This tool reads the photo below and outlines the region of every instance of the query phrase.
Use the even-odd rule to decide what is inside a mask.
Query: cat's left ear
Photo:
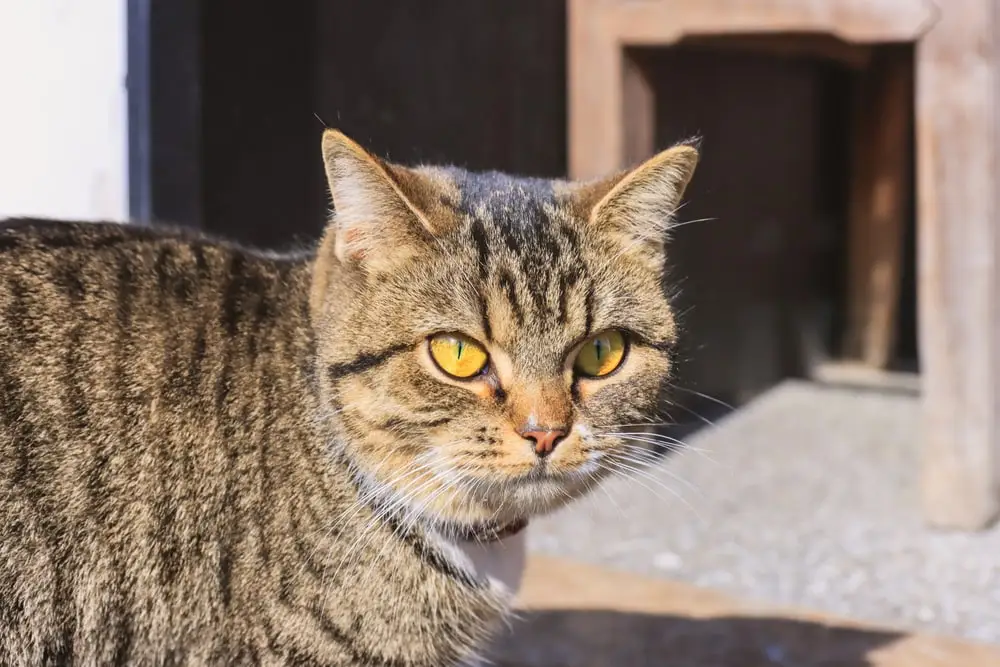
[[[433,237],[446,231],[452,220],[440,204],[442,184],[435,181],[430,174],[380,160],[342,133],[335,130],[326,130],[323,135],[322,150],[329,189],[333,200],[334,216],[321,251],[332,252],[340,263],[363,269],[367,274],[386,272],[422,254],[433,245]]]
[[[576,202],[582,214],[595,228],[620,237],[627,246],[655,261],[661,259],[667,234],[679,208],[685,191],[695,171],[699,158],[699,140],[691,140],[676,145],[663,151],[636,167],[593,182],[580,185],[575,194]]]

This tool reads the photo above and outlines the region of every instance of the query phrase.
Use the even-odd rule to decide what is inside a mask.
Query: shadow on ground
[[[829,626],[813,622],[764,617],[717,617],[701,619],[685,617],[596,610],[525,611],[509,633],[501,637],[492,656],[500,667],[698,667],[870,667],[876,664],[870,657],[872,652],[899,639],[898,633]]]

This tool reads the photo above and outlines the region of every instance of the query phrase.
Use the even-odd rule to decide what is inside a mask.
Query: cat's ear
[[[575,195],[578,208],[591,225],[608,233],[620,236],[628,247],[657,260],[662,253],[667,234],[681,203],[685,190],[693,175],[699,159],[698,140],[693,140],[674,145],[634,168],[579,186]]]
[[[322,149],[328,185],[333,202],[334,214],[332,224],[327,234],[337,261],[362,268],[369,273],[387,272],[431,248],[434,236],[443,232],[449,221],[432,205],[429,212],[422,204],[440,199],[432,193],[440,185],[416,170],[387,163],[370,154],[358,144],[339,131],[326,129],[323,136]],[[324,242],[323,249],[329,249],[330,243]]]

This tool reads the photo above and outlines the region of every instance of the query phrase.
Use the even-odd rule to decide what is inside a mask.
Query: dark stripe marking
[[[561,274],[559,282],[559,291],[557,311],[558,322],[562,325],[566,325],[568,318],[568,312],[567,308],[568,294],[569,287],[567,283],[567,277]]]
[[[156,276],[158,288],[161,294],[167,291],[170,279],[170,269],[169,265],[173,252],[172,248],[168,245],[161,245],[158,250],[154,266],[154,275]]]
[[[492,342],[492,330],[488,314],[488,307],[484,296],[480,292],[478,299],[478,303],[480,314],[481,324],[484,334],[485,342]]]
[[[8,330],[34,342],[33,327],[31,328],[32,336],[24,336],[28,328],[29,319],[28,304],[28,291],[23,281],[12,277],[9,282],[10,294],[10,301],[5,313],[6,326]]]
[[[476,252],[479,275],[478,304],[482,328],[486,342],[492,342],[492,329],[489,319],[487,302],[483,290],[487,281],[489,257],[490,256],[488,242],[482,222],[475,219],[471,224],[470,231]]]
[[[119,324],[123,332],[129,331],[132,321],[132,310],[135,291],[134,278],[129,258],[123,255],[120,259],[117,273],[116,306],[116,313]]]
[[[21,239],[10,233],[6,233],[0,236],[0,252],[6,252],[15,250],[21,246]]]
[[[33,453],[42,449],[35,449],[35,433],[31,422],[25,419],[27,411],[27,392],[21,382],[11,371],[11,360],[4,354],[0,359],[0,419],[9,433],[13,434],[16,464],[9,481],[14,486],[23,485],[29,498],[35,499],[36,493]]]
[[[88,402],[83,383],[83,378],[85,374],[85,361],[83,357],[84,346],[83,339],[83,325],[77,324],[71,330],[69,334],[69,341],[66,349],[63,369],[64,375],[65,400],[69,409],[70,417],[75,429],[81,432],[87,428],[88,422]]]
[[[398,417],[394,417],[386,420],[378,426],[379,430],[388,431],[406,431],[408,427],[427,428],[435,428],[450,423],[453,419],[445,417],[431,420],[409,419]]]
[[[58,265],[53,276],[55,282],[72,303],[76,304],[82,301],[85,295],[85,286],[80,276],[81,268],[76,262],[66,262]]]
[[[519,327],[524,327],[524,314],[519,303],[514,282],[512,276],[507,272],[503,272],[498,279],[500,286],[505,292],[515,319]]]
[[[244,273],[245,259],[241,254],[235,254],[230,259],[227,274],[228,279],[223,298],[222,313],[222,326],[230,338],[236,334],[242,314],[240,309],[246,278]]]
[[[481,278],[485,278],[488,267],[490,253],[486,234],[482,222],[478,220],[475,220],[471,223],[470,230],[473,242],[476,249],[478,264]]]
[[[366,371],[382,364],[394,356],[412,348],[407,344],[399,344],[373,353],[364,353],[347,362],[336,364],[330,364],[327,369],[328,376],[332,381],[336,381],[346,376]]]

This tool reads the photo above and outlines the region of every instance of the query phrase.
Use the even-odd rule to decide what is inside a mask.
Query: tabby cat
[[[549,181],[434,167],[404,167],[375,157],[338,131],[325,132],[322,148],[335,214],[319,245],[308,252],[278,255],[164,227],[17,219],[0,226],[0,665],[263,665],[442,666],[474,660],[509,608],[520,579],[525,522],[582,494],[628,455],[617,425],[650,419],[669,374],[676,327],[662,280],[665,232],[698,160],[695,146],[679,143],[636,168],[590,182]]]

